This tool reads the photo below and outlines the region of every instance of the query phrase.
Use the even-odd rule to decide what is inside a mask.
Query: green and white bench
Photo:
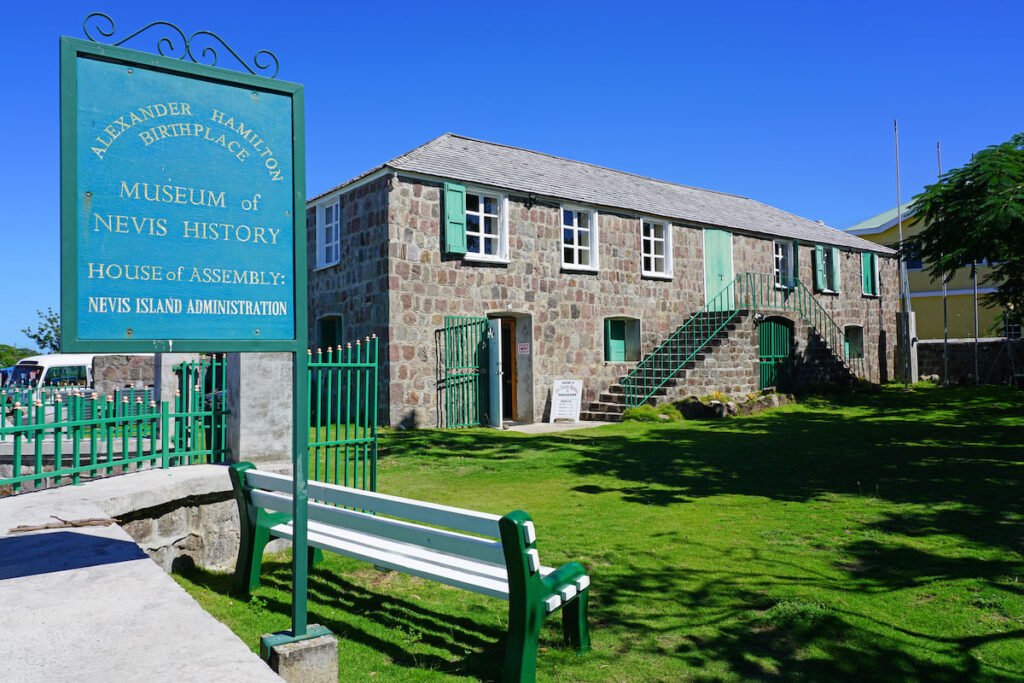
[[[587,614],[590,580],[583,566],[573,561],[556,569],[540,564],[535,526],[528,514],[519,510],[500,516],[312,481],[308,485],[308,546],[329,551],[386,568],[509,601],[509,622],[504,672],[506,681],[534,681],[539,632],[545,617],[561,607],[564,642],[582,653],[589,649]],[[262,553],[271,538],[291,539],[292,478],[255,469],[250,463],[238,463],[229,468],[241,519],[241,544],[235,576],[236,587],[245,594],[258,587]]]

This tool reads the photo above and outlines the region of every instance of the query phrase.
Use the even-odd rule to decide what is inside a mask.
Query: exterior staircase
[[[641,403],[653,405],[665,399],[668,393],[685,379],[686,372],[699,364],[718,347],[748,314],[747,310],[727,311],[708,311],[702,310],[692,316],[661,345],[649,354],[638,364],[637,368],[647,368],[644,372],[626,375],[599,394],[598,400],[590,403],[580,416],[582,420],[620,422],[627,407]],[[687,334],[691,330],[704,330],[706,335]],[[635,402],[642,395],[642,400]]]
[[[744,273],[737,276],[701,309],[682,324],[660,345],[643,358],[632,371],[599,395],[598,401],[591,402],[580,417],[587,420],[621,421],[626,407],[657,403],[685,378],[685,373],[704,360],[737,326],[749,314],[760,311],[769,312],[790,311],[808,324],[820,343],[817,354],[826,356],[825,363],[836,363],[840,375],[850,379],[863,375],[863,358],[848,358],[849,350],[845,333],[808,289],[795,277],[787,288],[778,288],[772,275],[757,273]]]

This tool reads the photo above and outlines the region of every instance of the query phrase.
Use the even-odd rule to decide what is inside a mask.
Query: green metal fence
[[[309,444],[311,462],[310,473],[313,480],[376,491],[377,481],[378,340],[375,335],[344,347],[310,352],[309,369],[309,397],[311,434]]]
[[[83,481],[129,471],[186,464],[220,462],[224,460],[223,414],[214,393],[204,392],[206,386],[216,386],[216,375],[223,377],[223,358],[214,357],[176,367],[183,388],[173,401],[154,402],[148,390],[125,389],[104,397],[81,390],[37,395],[31,402],[23,403],[14,394],[0,394],[0,488],[7,488],[16,493],[25,488],[39,488]]]
[[[488,399],[487,386],[487,318],[481,317],[445,316],[443,334],[444,344],[444,382],[441,388],[444,394],[444,426],[450,428],[481,426],[486,412],[485,403]]]
[[[649,354],[622,380],[627,406],[637,406],[649,400],[655,393],[689,364],[743,311],[756,312],[789,311],[795,313],[808,324],[837,359],[857,378],[864,375],[864,359],[851,356],[845,333],[799,279],[793,278],[788,287],[779,287],[772,274],[756,273],[740,273],[696,313]]]

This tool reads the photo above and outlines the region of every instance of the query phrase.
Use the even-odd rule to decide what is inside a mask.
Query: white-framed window
[[[599,248],[597,217],[596,211],[579,207],[561,206],[562,259],[563,268],[578,270],[597,270],[599,266],[598,252]]]
[[[504,261],[508,259],[508,240],[507,197],[503,194],[467,188],[465,198],[466,240],[466,259]]]
[[[793,288],[794,272],[793,243],[790,241],[774,241],[774,283],[776,288],[785,289]]]
[[[340,261],[340,245],[341,205],[340,198],[335,198],[330,201],[318,204],[316,208],[316,233],[317,267],[325,267],[336,264]]]
[[[672,225],[668,222],[641,218],[641,269],[642,275],[647,277],[672,278]]]

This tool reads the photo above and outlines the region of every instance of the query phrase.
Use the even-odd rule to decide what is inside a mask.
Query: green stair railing
[[[626,405],[630,407],[640,405],[649,399],[691,361],[738,315],[740,308],[737,303],[741,295],[741,291],[746,282],[741,274],[735,278],[713,297],[696,313],[642,360],[621,382],[624,390]]]
[[[646,402],[698,356],[703,349],[744,310],[752,312],[767,311],[793,311],[810,325],[837,359],[855,376],[863,376],[863,358],[852,358],[846,334],[799,279],[792,278],[788,287],[777,286],[773,275],[761,273],[742,273],[737,276],[662,343],[641,360],[637,367],[621,379],[627,407],[633,407]]]

